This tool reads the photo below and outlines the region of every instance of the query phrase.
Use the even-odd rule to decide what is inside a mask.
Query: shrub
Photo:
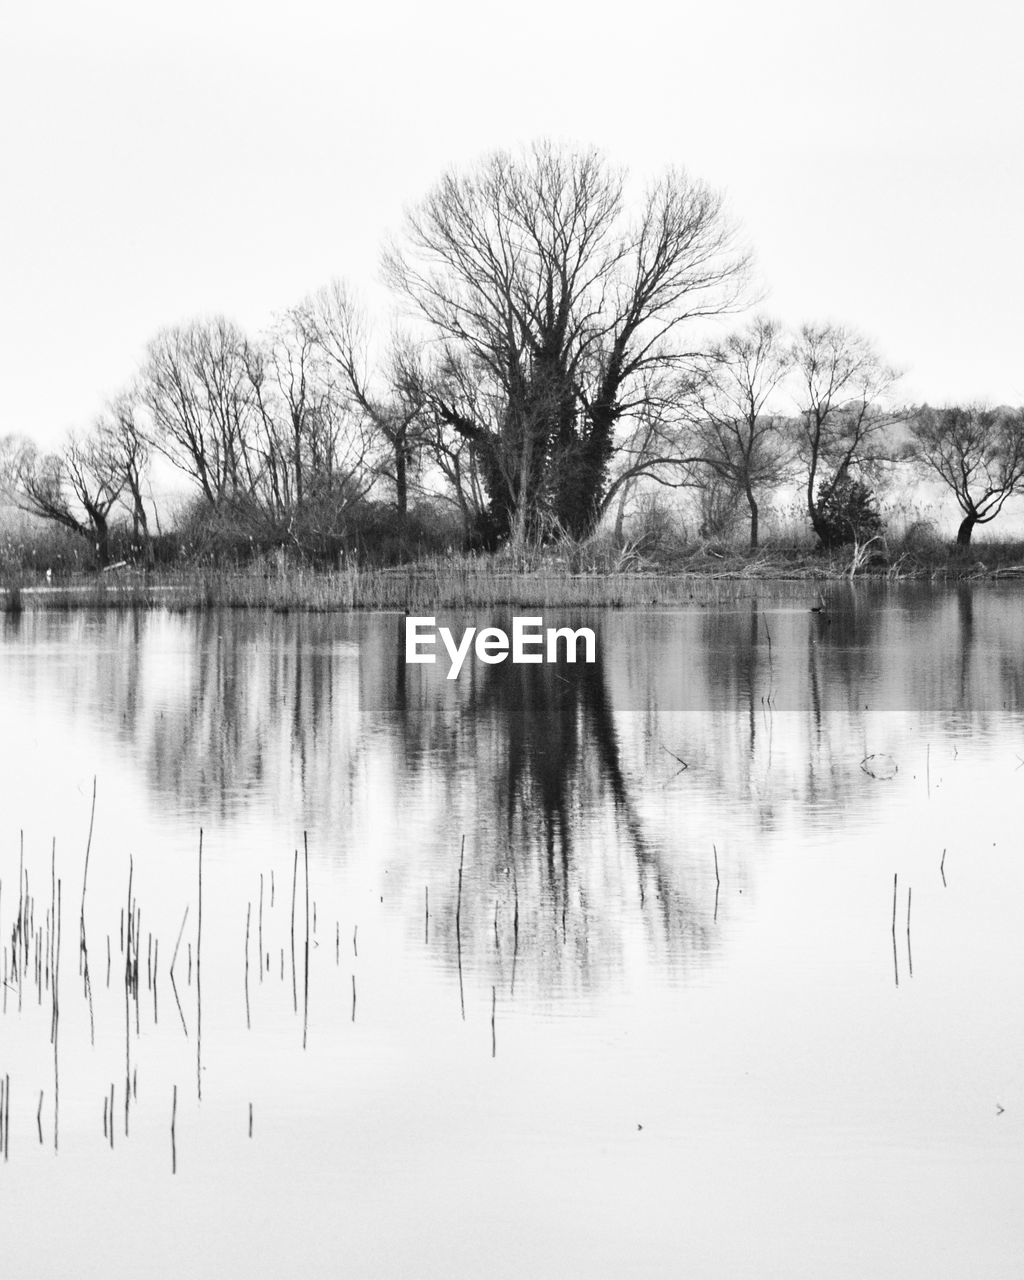
[[[902,540],[902,549],[912,554],[935,554],[945,550],[946,542],[940,534],[933,521],[921,518],[914,521],[907,526],[904,532]]]
[[[633,514],[626,522],[626,533],[629,542],[638,554],[647,559],[660,560],[678,553],[685,541],[685,534],[680,522],[678,513],[662,493],[648,492],[638,496]]]
[[[882,520],[873,494],[867,485],[846,474],[821,483],[817,497],[819,519],[817,531],[823,547],[832,548],[855,542],[862,543],[882,532]]]
[[[700,538],[705,541],[729,541],[740,529],[744,518],[749,519],[749,509],[741,490],[733,483],[712,473],[707,475],[698,489],[694,500]]]

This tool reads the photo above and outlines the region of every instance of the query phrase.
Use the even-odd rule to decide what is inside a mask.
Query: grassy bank
[[[753,556],[725,549],[703,548],[674,565],[642,572],[576,572],[567,563],[543,559],[532,566],[516,568],[504,561],[459,556],[398,568],[316,571],[294,565],[283,569],[257,564],[235,568],[190,567],[148,574],[126,567],[100,574],[78,575],[48,583],[40,576],[22,574],[1,583],[0,610],[8,612],[53,608],[261,608],[320,611],[386,608],[418,613],[447,608],[603,606],[621,608],[720,603],[762,593],[770,582],[776,595],[813,593],[827,582],[845,579],[957,581],[1024,576],[1024,546],[1018,543],[980,546],[965,556],[946,551],[927,555],[905,553],[879,564],[844,553],[830,557],[803,551],[772,551]]]
[[[665,574],[641,573],[576,574],[565,571],[515,571],[458,564],[443,566],[327,572],[297,569],[283,574],[267,574],[254,570],[196,570],[146,576],[135,574],[83,578],[48,586],[19,586],[0,603],[0,608],[19,610],[75,608],[268,608],[276,610],[332,611],[390,609],[426,614],[444,608],[537,607],[646,607],[698,601],[705,604],[747,595],[756,578],[748,574]]]

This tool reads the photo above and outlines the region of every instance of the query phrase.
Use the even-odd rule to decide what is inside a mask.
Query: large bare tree
[[[121,392],[113,399],[97,424],[96,431],[97,443],[112,475],[119,475],[122,483],[122,500],[129,509],[133,528],[133,545],[141,550],[147,567],[152,565],[154,558],[144,491],[147,485],[151,458],[151,445],[139,420],[137,398],[133,390]]]
[[[774,489],[786,479],[793,462],[791,442],[787,438],[788,421],[779,411],[775,398],[792,365],[792,351],[776,321],[757,316],[743,329],[730,335],[703,360],[703,376],[695,384],[693,398],[696,408],[689,447],[699,460],[697,464],[727,483],[729,487],[746,501],[749,517],[749,546],[756,550],[759,540],[760,501],[765,490]]]
[[[255,488],[257,461],[252,449],[258,418],[250,372],[249,345],[243,333],[223,317],[165,330],[150,342],[139,381],[139,395],[151,418],[150,438],[154,447],[194,480],[208,503],[217,510]]]
[[[489,494],[489,539],[538,532],[547,522],[576,536],[588,532],[600,515],[621,426],[643,411],[651,371],[679,369],[692,354],[686,341],[690,321],[719,313],[733,302],[745,268],[718,194],[677,170],[654,182],[635,206],[628,204],[624,176],[597,153],[538,143],[521,155],[492,154],[470,173],[449,173],[408,217],[403,244],[385,255],[385,272],[391,284],[409,302],[435,341],[433,376],[427,379],[425,405],[441,424],[470,443]]]
[[[345,537],[353,509],[369,495],[375,481],[372,433],[321,342],[312,303],[306,301],[281,315],[259,342],[246,345],[247,370],[258,421],[248,455],[256,460],[247,499],[264,535],[288,541],[305,550],[320,554],[337,549],[337,541]]]
[[[334,280],[303,305],[309,331],[332,370],[350,406],[362,420],[362,429],[376,476],[387,480],[393,488],[396,517],[400,528],[405,524],[409,508],[410,489],[418,453],[424,444],[422,380],[409,374],[418,358],[409,339],[396,333],[375,368],[370,353],[371,337],[366,315],[342,281]]]
[[[975,405],[933,409],[926,406],[913,415],[910,426],[913,438],[912,455],[926,470],[937,476],[952,492],[963,514],[957,535],[957,545],[962,548],[969,547],[974,527],[995,520],[1009,497],[1024,491],[1024,410],[988,409]]]
[[[110,563],[110,525],[111,513],[122,493],[125,481],[120,458],[110,448],[109,438],[101,431],[95,430],[84,437],[72,433],[59,451],[43,454],[27,449],[20,458],[15,499],[23,510],[56,523],[87,539],[94,547],[99,565],[103,567]]]
[[[792,347],[791,357],[797,391],[796,449],[803,476],[806,510],[812,528],[824,545],[832,537],[825,513],[835,494],[846,484],[851,469],[867,469],[892,454],[885,434],[897,417],[886,405],[899,373],[886,364],[866,338],[847,327],[830,324],[807,324],[802,327]]]

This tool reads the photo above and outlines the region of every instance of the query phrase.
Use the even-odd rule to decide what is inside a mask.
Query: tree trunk
[[[563,524],[579,539],[590,535],[600,522],[603,498],[605,493],[608,467],[614,451],[612,434],[618,415],[613,409],[592,410],[590,434],[570,451],[568,471],[559,487],[559,513]]]
[[[815,501],[814,490],[815,469],[812,465],[806,488],[806,511],[808,520],[815,535],[820,538],[818,507]]]
[[[303,462],[301,446],[302,440],[301,422],[295,422],[293,429],[293,462],[296,505],[301,508],[303,502],[304,492]]]
[[[821,518],[817,508],[811,512],[810,518],[813,532],[818,539],[820,546],[826,548],[830,546],[832,542],[829,531],[825,523]]]
[[[395,448],[395,480],[397,516],[401,527],[405,524],[408,508],[408,491],[406,443],[403,435],[397,442]]]
[[[977,522],[977,516],[972,513],[968,513],[963,519],[959,527],[956,541],[958,548],[965,548],[970,545],[973,529]]]
[[[632,480],[623,484],[619,497],[614,527],[614,536],[615,544],[621,547],[623,543],[625,508],[633,486]]]
[[[148,521],[140,489],[137,485],[130,483],[133,502],[133,545],[142,547],[145,568],[152,568],[155,562],[155,557],[148,526]]]
[[[142,545],[144,564],[146,568],[152,568],[155,560],[154,553],[148,527],[148,521],[144,509],[140,503],[134,513],[134,521],[135,529],[133,541],[135,545]]]
[[[95,541],[98,564],[101,569],[107,567],[110,562],[109,533],[108,523],[105,519],[94,516],[93,520],[95,533]]]
[[[749,544],[750,550],[757,550],[759,542],[759,510],[757,502],[751,489],[748,487],[746,492],[750,513],[750,535]]]

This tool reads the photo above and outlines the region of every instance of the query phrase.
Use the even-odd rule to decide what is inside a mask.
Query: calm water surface
[[[676,611],[591,614],[600,660],[595,666],[475,667],[448,683],[441,668],[405,667],[402,616],[26,614],[0,623],[0,931],[4,946],[0,1062],[9,1119],[0,1174],[5,1270],[22,1276],[382,1276],[1019,1277],[1024,1253],[1024,966],[1020,818],[1024,784],[1024,594],[1014,588],[856,590],[834,586],[821,613],[799,598]],[[508,625],[508,619],[446,615],[440,624]],[[98,796],[86,875],[93,778]]]

